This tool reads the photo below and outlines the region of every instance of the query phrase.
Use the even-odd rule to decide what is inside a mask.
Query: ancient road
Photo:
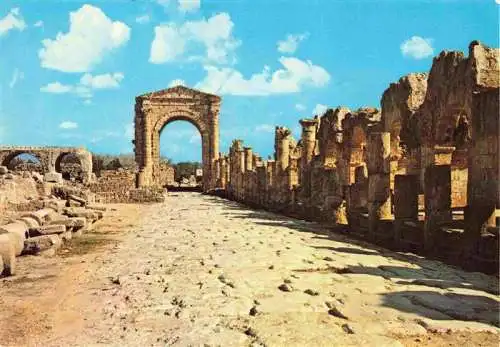
[[[328,233],[316,224],[299,221],[261,211],[255,211],[222,199],[191,193],[173,193],[160,205],[120,205],[97,225],[95,232],[84,235],[77,245],[52,258],[20,257],[21,275],[0,281],[0,345],[85,346],[107,345],[116,346],[400,346],[453,345],[496,346],[498,339],[498,283],[496,278],[477,273],[469,273],[412,255],[403,255],[372,246],[349,241],[346,236]]]

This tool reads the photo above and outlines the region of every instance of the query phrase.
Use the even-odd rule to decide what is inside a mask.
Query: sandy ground
[[[112,205],[115,209],[96,225],[95,229],[67,245],[55,257],[31,256],[19,258],[20,275],[0,280],[0,344],[6,346],[351,346],[499,346],[498,278],[467,272],[413,255],[396,253],[348,239],[346,235],[332,234],[313,223],[303,222],[261,211],[252,210],[235,203],[194,193],[176,193],[170,195],[164,204],[148,205]]]

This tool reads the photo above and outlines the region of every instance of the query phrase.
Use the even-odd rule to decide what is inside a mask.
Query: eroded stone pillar
[[[425,208],[424,239],[424,248],[427,250],[432,250],[434,246],[435,234],[441,224],[452,221],[451,202],[451,169],[450,165],[429,165],[425,171],[424,186]]]
[[[390,183],[390,132],[375,132],[369,134],[367,150],[368,150],[367,160],[368,174],[368,202],[369,224],[369,232],[371,235],[382,232],[379,230],[380,220],[392,220]]]
[[[277,127],[275,133],[276,159],[278,163],[278,168],[281,172],[285,172],[289,164],[290,148],[290,137],[291,133],[289,129],[282,127]]]
[[[227,180],[227,159],[225,156],[221,155],[220,155],[219,159],[220,165],[220,188],[224,189],[226,188]]]
[[[314,152],[316,143],[316,128],[318,121],[315,119],[301,119],[300,123],[302,127],[302,148],[303,146],[301,161],[301,189],[303,198],[308,198],[310,195],[310,170],[309,166],[314,156]]]
[[[394,214],[395,218],[394,227],[395,233],[394,238],[397,243],[401,239],[403,222],[408,221],[418,221],[418,197],[420,190],[419,175],[396,175],[394,181]]]
[[[472,145],[469,152],[468,165],[469,169],[468,178],[466,218],[466,226],[465,235],[470,248],[481,236],[487,233],[488,229],[496,226],[496,209],[500,208],[499,174],[500,160],[498,130],[500,126],[499,108],[499,88],[497,87],[483,92],[473,95],[472,132]]]
[[[142,147],[142,167],[140,167],[137,179],[137,183],[138,187],[144,187],[152,185],[153,160],[152,155],[152,141],[151,137],[152,127],[150,113],[144,112],[142,116],[142,129],[138,130],[142,132],[141,137],[143,146]]]
[[[252,171],[253,169],[253,155],[252,148],[250,147],[244,147],[244,171]]]

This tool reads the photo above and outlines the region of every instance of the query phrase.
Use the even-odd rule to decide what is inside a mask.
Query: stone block
[[[0,256],[2,259],[3,267],[1,268],[3,275],[14,275],[16,272],[16,245],[17,239],[14,235],[10,234],[0,234]]]
[[[44,174],[44,180],[45,182],[54,183],[63,183],[63,178],[61,173],[53,172],[49,172]]]
[[[427,216],[442,211],[444,212],[451,211],[451,167],[448,165],[431,165],[425,169],[424,184],[425,206]]]
[[[35,219],[31,217],[23,217],[18,220],[21,221],[26,225],[28,229],[36,228],[40,226],[39,222]]]
[[[418,220],[418,197],[420,188],[419,183],[419,175],[396,175],[395,178],[394,203],[394,213],[396,219],[405,219]]]
[[[54,212],[52,209],[48,208],[44,208],[33,212],[24,213],[21,217],[28,217],[34,219],[38,222],[39,225],[42,225],[49,221],[52,217]]]
[[[0,175],[4,175],[8,173],[9,171],[7,167],[5,166],[0,166]]]
[[[368,178],[368,202],[384,202],[388,199],[390,199],[391,192],[390,191],[390,174],[370,174]]]
[[[431,165],[426,168],[424,178],[425,211],[424,236],[424,248],[429,251],[434,248],[435,234],[441,225],[452,220],[451,205],[451,167],[448,165]]]
[[[7,233],[13,235],[12,239],[14,242],[15,251],[16,255],[20,255],[24,247],[24,242],[29,236],[29,232],[27,227],[25,223],[19,221],[17,222],[11,223],[1,226],[0,227],[0,234],[5,234]]]
[[[390,173],[390,132],[375,132],[369,134],[368,138],[367,153],[367,162],[368,172],[370,175],[374,173]]]
[[[66,226],[64,225],[59,225],[46,225],[36,229],[36,231],[43,235],[56,234],[61,234],[66,232],[67,230]]]
[[[24,252],[30,254],[34,254],[52,249],[55,250],[59,248],[62,243],[61,238],[57,235],[54,234],[50,235],[46,235],[34,237],[25,240],[24,245]]]
[[[88,223],[87,224],[87,219],[84,217],[73,217],[69,219],[72,221],[74,229],[78,230],[86,227]]]

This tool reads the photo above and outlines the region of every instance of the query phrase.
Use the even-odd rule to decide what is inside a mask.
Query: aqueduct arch
[[[90,181],[92,176],[92,154],[83,148],[65,147],[47,147],[25,146],[0,146],[0,165],[8,166],[10,161],[17,156],[24,154],[28,154],[38,159],[41,165],[43,173],[52,172],[61,172],[60,164],[63,157],[67,155],[72,155],[78,158],[82,172],[82,179],[86,182]]]
[[[160,134],[163,128],[170,123],[177,120],[182,120],[190,122],[199,130],[202,141],[203,189],[204,193],[215,188],[216,183],[215,170],[215,164],[219,154],[219,124],[218,120],[221,98],[215,95],[205,93],[182,86],[178,86],[146,94],[136,97],[135,112],[135,155],[139,170],[137,181],[137,187],[156,186],[156,178],[159,170],[160,148]]]

